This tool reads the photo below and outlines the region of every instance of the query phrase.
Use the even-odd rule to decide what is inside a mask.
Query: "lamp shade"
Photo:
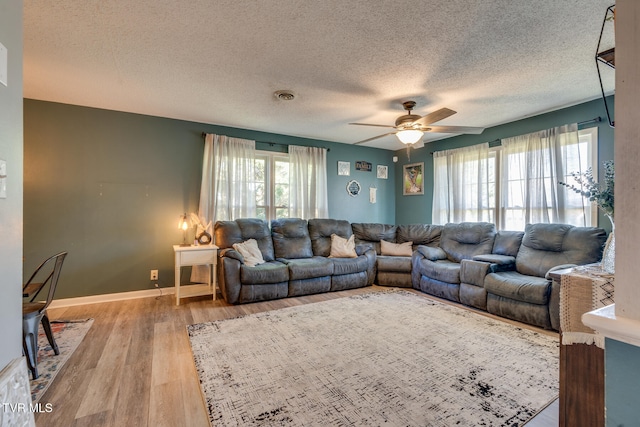
[[[408,130],[402,130],[396,133],[397,138],[404,144],[413,144],[419,141],[424,134],[421,130],[410,129]]]
[[[178,228],[182,230],[187,230],[188,228],[187,216],[186,213],[180,217],[179,221]]]

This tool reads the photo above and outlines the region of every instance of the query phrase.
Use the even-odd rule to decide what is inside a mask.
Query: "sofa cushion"
[[[413,242],[410,241],[402,243],[393,243],[382,240],[380,241],[381,249],[381,255],[386,256],[400,256],[411,257],[413,250],[412,248]]]
[[[575,264],[580,265],[598,262],[601,258],[603,246],[606,239],[606,233],[602,228],[586,227],[577,227],[565,224],[527,224],[521,246],[516,257],[516,270],[521,274],[544,277],[548,270],[555,266],[563,264]]]
[[[492,251],[496,233],[495,225],[491,223],[476,222],[472,223],[466,222],[457,224],[451,223],[445,225],[442,231],[440,239],[440,246],[447,254],[448,259],[455,262],[459,262],[463,259],[470,259],[475,255],[486,254],[490,254]]]
[[[273,243],[272,242],[271,232],[266,222],[259,219],[238,219],[234,221],[217,221],[214,226],[215,244],[221,249],[230,248],[236,243],[240,243],[249,239],[255,239],[265,261],[271,261],[275,260]]]
[[[242,284],[272,284],[289,281],[289,272],[288,268],[285,264],[275,261],[271,261],[252,267],[244,265],[240,267],[240,280]]]
[[[265,262],[255,239],[248,239],[247,241],[240,243],[236,243],[232,246],[236,251],[242,255],[244,262],[247,266],[252,267],[261,264]]]
[[[547,304],[549,300],[551,282],[543,277],[523,275],[514,271],[489,273],[485,278],[484,287],[489,293],[515,300],[535,304]]]
[[[498,231],[496,235],[492,252],[493,254],[510,256],[514,257],[516,256],[521,245],[524,234],[524,232],[520,231]]]
[[[309,279],[326,276],[331,276],[334,271],[334,264],[331,259],[324,257],[313,257],[311,258],[289,259],[277,259],[282,263],[286,264],[289,269],[289,279],[294,280]]]
[[[283,258],[289,259],[304,258],[310,258],[313,256],[312,247],[306,220],[295,218],[283,218],[271,221],[271,230],[273,241],[274,251],[276,259]]]
[[[355,249],[355,237],[352,235],[347,239],[341,237],[335,234],[331,235],[331,249],[330,253],[329,258],[356,258],[357,256]]]
[[[441,233],[443,227],[441,225],[423,224],[412,224],[410,225],[400,225],[397,227],[396,238],[396,243],[412,242],[415,249],[416,245],[439,246]]]
[[[331,248],[331,235],[335,234],[346,239],[353,235],[351,225],[348,221],[344,220],[326,219],[308,219],[308,228],[309,234],[312,244],[313,255],[318,256],[329,256]]]
[[[377,268],[379,272],[398,272],[411,273],[411,264],[412,260],[411,257],[389,256],[379,256],[376,258]]]
[[[358,273],[362,272],[366,272],[368,268],[368,261],[366,256],[363,255],[356,258],[332,258],[331,261],[333,264],[333,275],[340,275]]]
[[[452,262],[448,260],[431,261],[424,259],[420,261],[420,273],[428,278],[443,282],[454,284],[460,284],[460,264],[456,262]]]
[[[421,245],[416,248],[416,251],[427,259],[433,261],[439,260],[443,260],[447,259],[447,254],[441,248]]]
[[[381,254],[380,241],[385,240],[389,242],[396,242],[396,232],[398,227],[394,225],[371,223],[352,223],[351,226],[356,239],[355,240],[357,245],[362,244],[371,243],[379,256]]]

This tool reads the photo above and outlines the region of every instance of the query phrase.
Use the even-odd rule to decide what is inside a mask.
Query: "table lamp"
[[[179,229],[183,230],[183,243],[179,245],[185,247],[190,245],[191,244],[187,243],[187,238],[188,222],[186,213],[185,213],[180,217],[179,221],[178,226]]]

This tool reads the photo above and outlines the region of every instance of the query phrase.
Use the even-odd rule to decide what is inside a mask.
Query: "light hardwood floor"
[[[177,307],[173,295],[48,310],[51,320],[94,318],[94,323],[84,340],[68,361],[39,402],[53,405],[53,412],[36,414],[36,422],[39,427],[102,426],[181,426],[196,427],[209,425],[207,414],[201,395],[185,325],[235,317],[243,315],[385,289],[375,286],[353,290],[235,306],[228,305],[222,300],[213,301],[209,298],[200,297],[183,300]],[[528,427],[558,427],[558,400],[528,423]],[[410,290],[427,298],[425,294]]]

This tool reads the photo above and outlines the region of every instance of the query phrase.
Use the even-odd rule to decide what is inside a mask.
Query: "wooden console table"
[[[188,297],[213,294],[213,299],[216,300],[216,268],[218,247],[212,244],[208,245],[188,246],[173,245],[175,255],[175,285],[176,305],[180,305],[180,299]],[[181,267],[186,266],[193,266],[195,265],[206,265],[210,267],[208,278],[208,283],[201,285],[191,285],[181,288],[180,279]]]
[[[613,277],[603,272],[598,265],[587,266],[560,270],[551,274],[555,286],[560,285],[560,375],[559,379],[560,391],[560,411],[559,418],[561,427],[601,427],[605,425],[604,400],[604,338],[583,324],[581,320],[582,314],[613,303],[614,292]]]

